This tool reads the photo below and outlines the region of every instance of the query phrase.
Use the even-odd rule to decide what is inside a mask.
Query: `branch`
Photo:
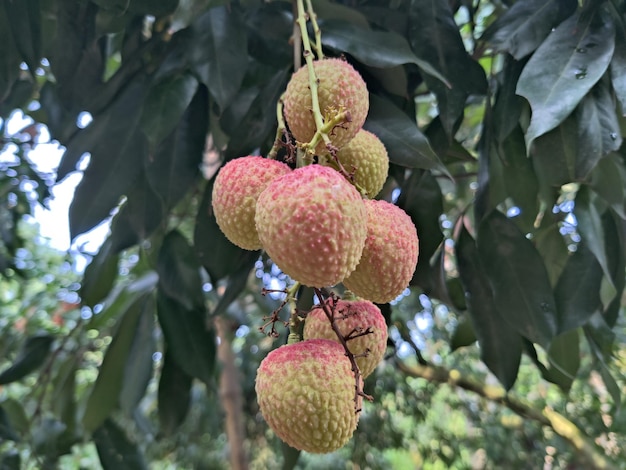
[[[531,419],[544,426],[550,427],[553,431],[564,439],[595,469],[603,470],[616,469],[604,456],[599,453],[593,444],[588,438],[575,424],[559,413],[547,407],[540,411],[525,403],[511,396],[501,387],[485,385],[462,376],[458,370],[449,370],[442,367],[423,365],[410,366],[397,358],[395,362],[399,370],[412,377],[423,378],[430,382],[446,384],[470,391],[484,398],[507,407],[520,416]]]

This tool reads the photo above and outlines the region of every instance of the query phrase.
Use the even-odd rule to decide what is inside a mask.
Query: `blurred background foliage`
[[[139,0],[1,0],[0,11],[0,469],[38,468],[292,468],[433,469],[458,468],[626,468],[626,414],[620,404],[626,385],[626,333],[624,316],[626,163],[622,141],[626,95],[625,1],[561,0],[476,1],[402,0],[314,1],[326,55],[345,57],[362,73],[372,97],[366,128],[378,134],[390,151],[391,175],[380,197],[396,202],[414,219],[420,238],[420,262],[410,287],[395,301],[382,306],[391,333],[386,359],[364,385],[376,401],[366,404],[355,437],[341,451],[325,456],[300,454],[280,443],[259,414],[253,387],[257,365],[270,350],[285,342],[285,330],[275,341],[259,332],[264,317],[280,305],[280,295],[260,295],[263,287],[282,290],[291,282],[264,254],[239,251],[222,236],[209,211],[212,177],[224,161],[251,153],[266,154],[276,137],[276,104],[294,67],[293,5],[283,1]],[[40,236],[36,217],[60,183],[76,175],[81,177],[69,210],[70,250],[59,252]],[[107,237],[94,250],[83,235],[104,222]],[[49,172],[51,156],[39,150],[48,146],[61,149],[63,157]],[[310,292],[303,291],[302,306],[312,303]]]

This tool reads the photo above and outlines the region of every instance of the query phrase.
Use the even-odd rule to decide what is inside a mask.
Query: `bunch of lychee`
[[[359,377],[368,376],[382,359],[387,340],[387,329],[381,313],[374,303],[387,303],[404,291],[413,276],[418,257],[418,237],[412,219],[400,208],[386,201],[375,199],[387,179],[389,160],[385,147],[378,137],[362,128],[369,109],[368,91],[364,80],[348,62],[338,59],[326,59],[313,62],[317,81],[319,106],[324,122],[338,122],[314,148],[307,147],[318,131],[314,118],[308,70],[304,67],[294,73],[283,97],[285,122],[298,147],[313,154],[313,163],[293,169],[286,163],[256,156],[248,156],[229,161],[218,173],[213,185],[212,206],[219,227],[231,242],[247,250],[263,249],[282,271],[301,284],[319,289],[342,284],[359,298],[349,300],[327,299],[306,315],[303,341],[283,346],[271,352],[259,366],[256,384],[257,397],[264,418],[279,437],[293,447],[322,454],[340,448],[350,439],[357,424],[362,390]]]

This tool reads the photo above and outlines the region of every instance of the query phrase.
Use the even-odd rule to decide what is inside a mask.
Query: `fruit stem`
[[[297,293],[301,286],[300,282],[296,282],[287,292],[287,299],[289,306],[290,313],[289,326],[288,344],[298,343],[302,340],[300,333],[300,325],[301,319],[297,313]]]
[[[312,24],[313,29],[315,36],[315,42],[314,46],[316,54],[318,60],[322,60],[324,57],[321,41],[321,31],[317,22],[317,16],[314,11],[313,6],[311,0],[306,0],[307,13]]]
[[[362,410],[359,407],[359,397],[363,397],[369,401],[373,401],[373,397],[363,392],[361,384],[362,380],[362,376],[354,355],[348,347],[346,338],[340,330],[335,318],[336,300],[332,295],[328,298],[332,301],[332,308],[324,297],[320,289],[314,287],[314,291],[319,301],[319,303],[331,325],[333,330],[337,336],[340,343],[343,347],[347,356],[350,361],[352,371],[355,377],[355,394],[354,398],[355,406],[355,412],[358,413]]]
[[[283,145],[282,138],[286,130],[286,126],[283,113],[284,103],[284,92],[279,99],[277,103],[276,110],[276,115],[278,124],[274,143],[269,153],[268,154],[268,158],[272,159],[276,159],[279,148]]]
[[[311,44],[306,25],[307,15],[304,5],[303,0],[296,0],[297,10],[297,17],[296,22],[300,29],[303,48],[303,54],[307,67],[309,79],[309,85],[312,101],[312,111],[317,131],[311,142],[319,143],[320,136],[328,147],[330,144],[330,140],[327,134],[328,130],[321,132],[324,128],[324,121],[320,107],[318,93],[318,80],[315,74],[313,63],[314,61],[314,56],[311,48]],[[315,147],[309,144],[305,144],[308,150],[307,153],[313,153]],[[337,123],[329,128],[330,130],[334,128]]]

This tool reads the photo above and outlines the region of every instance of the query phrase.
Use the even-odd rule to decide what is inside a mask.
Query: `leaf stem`
[[[314,11],[313,6],[311,0],[306,0],[306,6],[308,15],[312,25],[315,37],[315,42],[314,46],[316,55],[318,60],[323,60],[324,56],[322,49],[321,36],[321,31],[317,22],[317,16]]]

